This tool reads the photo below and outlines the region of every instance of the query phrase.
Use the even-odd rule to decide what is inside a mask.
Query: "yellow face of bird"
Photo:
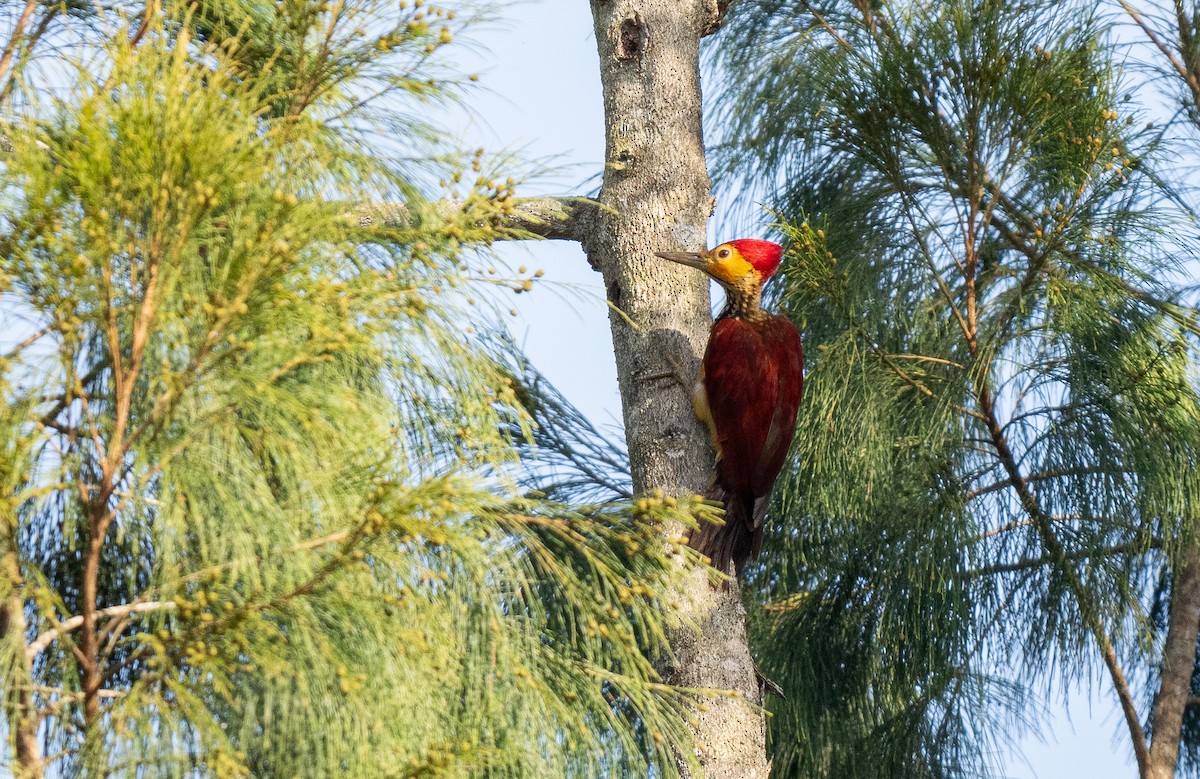
[[[742,254],[733,244],[725,243],[703,253],[687,252],[655,252],[658,257],[700,269],[724,286],[731,286],[743,283],[750,277],[762,282],[762,275]]]
[[[738,249],[730,244],[722,244],[707,252],[707,263],[706,272],[720,283],[725,284],[734,284],[744,279],[750,274],[757,276],[762,276],[744,257]]]

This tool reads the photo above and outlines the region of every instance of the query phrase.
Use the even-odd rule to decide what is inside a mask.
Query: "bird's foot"
[[[756,678],[758,682],[764,698],[767,693],[771,693],[786,701],[786,696],[781,686],[777,683],[765,676],[754,662],[754,669]]]
[[[663,354],[663,359],[670,365],[671,369],[655,373],[646,374],[641,377],[643,381],[649,382],[665,380],[670,380],[677,384],[687,393],[691,393],[693,382],[686,379],[686,374],[678,362],[672,356]]]

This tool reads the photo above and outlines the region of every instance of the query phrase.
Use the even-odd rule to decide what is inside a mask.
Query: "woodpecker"
[[[717,457],[715,483],[710,496],[725,503],[724,525],[705,523],[691,535],[690,545],[710,558],[714,567],[727,572],[731,560],[739,577],[749,557],[758,555],[766,506],[793,437],[803,384],[803,357],[800,334],[788,318],[767,313],[761,306],[762,286],[778,269],[784,249],[777,244],[766,240],[738,239],[703,252],[656,252],[658,257],[702,270],[724,287],[728,300],[714,323],[691,397],[696,416],[707,425]]]

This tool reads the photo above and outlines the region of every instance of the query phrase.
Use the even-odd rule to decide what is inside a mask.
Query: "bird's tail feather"
[[[689,538],[689,546],[710,558],[712,566],[719,570],[740,577],[747,561],[752,556],[757,557],[762,537],[762,513],[753,494],[730,493],[717,484],[709,493],[708,497],[722,502],[725,508],[724,523],[719,524],[701,520],[700,526],[692,531]],[[735,570],[731,572],[729,568],[732,561]]]

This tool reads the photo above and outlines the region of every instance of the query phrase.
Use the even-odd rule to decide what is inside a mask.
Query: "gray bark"
[[[1162,667],[1159,691],[1151,717],[1151,741],[1145,773],[1146,779],[1170,779],[1176,772],[1184,711],[1190,700],[1191,681],[1196,660],[1197,635],[1200,631],[1200,549],[1190,548],[1176,571],[1172,587],[1168,629],[1164,645]]]
[[[582,243],[591,264],[602,273],[610,307],[610,318],[627,441],[635,491],[683,495],[703,492],[713,479],[713,457],[705,431],[694,416],[688,396],[677,383],[650,378],[679,367],[692,375],[703,351],[711,321],[707,279],[703,275],[654,258],[654,250],[702,250],[713,203],[702,140],[699,65],[699,39],[717,26],[723,5],[710,0],[591,0],[600,64],[606,122],[606,162],[598,209]],[[726,694],[697,705],[692,713],[696,753],[706,777],[766,777],[769,771],[765,750],[765,723],[755,669],[746,640],[745,616],[736,585],[714,588],[704,570],[691,571],[683,610],[692,626],[681,626],[672,633],[674,656],[664,667],[665,681],[676,685],[723,690]]]

